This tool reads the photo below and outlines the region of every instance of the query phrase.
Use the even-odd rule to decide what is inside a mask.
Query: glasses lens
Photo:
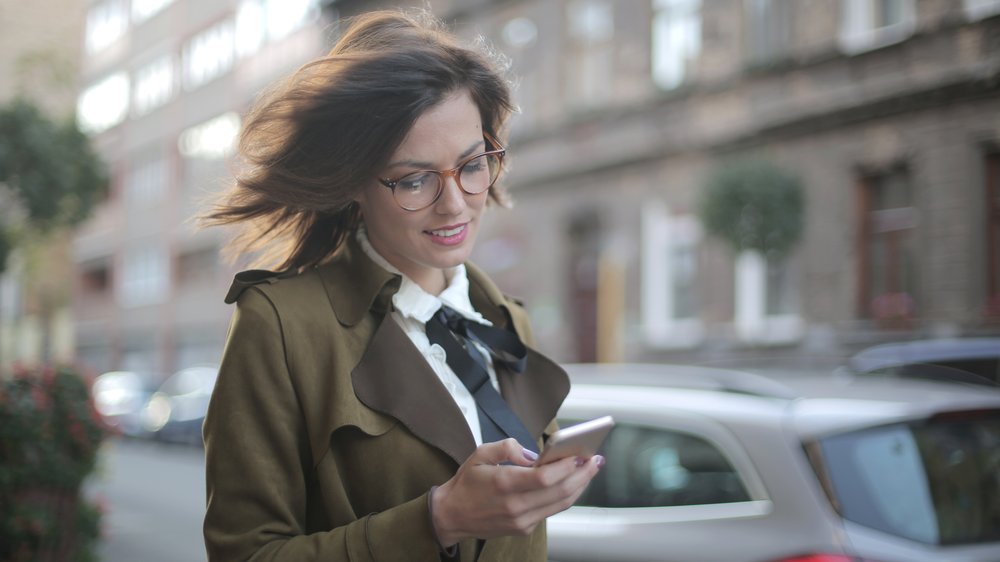
[[[423,208],[431,204],[437,194],[440,179],[438,175],[432,172],[415,172],[399,179],[393,191],[395,199],[399,205],[405,209],[416,210]]]
[[[464,191],[471,194],[476,194],[481,193],[491,187],[498,177],[500,170],[500,159],[498,155],[494,154],[484,154],[470,160],[463,165],[459,176],[461,185]]]

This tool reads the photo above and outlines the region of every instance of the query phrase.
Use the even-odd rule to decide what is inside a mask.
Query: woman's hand
[[[595,456],[585,462],[570,457],[538,467],[532,466],[535,454],[524,450],[516,440],[511,438],[498,442],[483,444],[460,466],[456,474],[433,493],[432,500],[433,523],[440,544],[447,548],[463,539],[472,537],[484,539],[507,535],[529,535],[545,518],[571,507],[604,462],[603,456]],[[504,461],[512,464],[501,465]]]

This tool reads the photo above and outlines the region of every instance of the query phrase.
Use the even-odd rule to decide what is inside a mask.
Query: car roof
[[[672,410],[706,416],[726,424],[768,423],[775,416],[805,439],[867,427],[930,417],[937,414],[986,409],[1000,409],[1000,390],[966,385],[919,380],[858,377],[843,373],[832,373],[828,376],[783,374],[779,377],[769,377],[763,374],[695,366],[656,364],[575,364],[565,365],[573,384],[572,397],[598,405],[602,402],[626,402],[635,407],[649,409],[668,407]]]
[[[979,337],[977,338],[948,338],[916,340],[881,344],[860,351],[849,360],[851,368],[859,372],[863,372],[910,364],[979,359],[1000,359],[1000,338]]]

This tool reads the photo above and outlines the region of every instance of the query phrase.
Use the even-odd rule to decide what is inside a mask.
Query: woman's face
[[[489,190],[476,195],[468,195],[461,190],[452,176],[444,180],[441,196],[429,207],[415,211],[406,211],[397,204],[390,189],[384,186],[375,179],[357,198],[371,244],[380,255],[427,291],[437,295],[446,286],[443,270],[460,264],[467,260],[473,248]],[[470,156],[486,151],[480,113],[467,91],[460,90],[420,116],[379,177],[394,179],[418,170],[450,170]]]

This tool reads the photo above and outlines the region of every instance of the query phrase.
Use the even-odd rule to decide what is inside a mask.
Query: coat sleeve
[[[204,427],[206,463],[207,509],[204,524],[204,536],[210,562],[259,561],[386,561],[439,560],[438,548],[431,529],[426,494],[380,513],[364,515],[344,525],[327,530],[307,529],[307,494],[316,492],[309,484],[313,467],[303,415],[289,375],[279,316],[265,294],[253,288],[240,296]]]

